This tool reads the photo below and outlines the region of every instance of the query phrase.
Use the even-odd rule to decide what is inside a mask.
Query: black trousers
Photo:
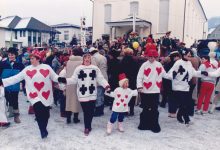
[[[130,114],[134,113],[134,109],[136,97],[134,96],[133,96],[130,101],[128,105],[129,105],[130,109]]]
[[[190,92],[186,91],[187,92],[183,91],[174,91],[174,100],[175,98],[178,102],[178,107],[179,109],[177,114],[177,118],[181,118],[181,119],[183,118],[186,124],[187,123],[190,121],[189,115],[189,111],[191,104]]]
[[[175,99],[173,91],[172,90],[172,94],[170,94],[168,102],[169,106],[168,104],[168,111],[169,113],[173,113],[173,114],[177,112],[178,105],[178,101],[179,100]]]
[[[85,129],[91,129],[91,125],[94,114],[95,106],[96,101],[90,101],[86,102],[80,102],[80,103],[82,107],[84,118],[84,123]]]
[[[19,92],[11,92],[5,91],[5,96],[6,100],[9,104],[9,106],[13,107],[14,110],[18,110],[18,96]]]
[[[147,94],[141,93],[141,106],[143,109],[140,115],[140,123],[138,127],[138,129],[143,130],[150,130],[155,133],[157,133],[161,131],[161,129],[158,121],[159,117],[158,105],[159,103],[159,95],[158,93],[154,94]]]
[[[190,88],[189,95],[190,93],[189,97],[190,95],[190,100],[189,105],[190,103],[189,108],[188,113],[189,111],[189,116],[194,116],[194,113],[195,101],[192,99],[193,91],[196,86],[197,85],[193,84],[189,86],[191,87]]]
[[[42,103],[43,102],[38,102],[33,105],[33,106],[35,113],[36,118],[41,134],[44,132],[47,132],[47,126],[50,115],[50,111],[49,107],[44,106]]]

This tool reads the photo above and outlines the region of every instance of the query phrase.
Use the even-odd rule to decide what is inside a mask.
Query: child
[[[107,134],[111,134],[112,130],[112,126],[116,121],[118,118],[118,129],[120,132],[124,132],[124,130],[122,124],[124,117],[125,112],[128,112],[128,104],[131,99],[133,96],[137,96],[138,94],[137,90],[130,90],[132,89],[128,88],[129,86],[128,79],[127,79],[125,74],[123,73],[119,75],[119,87],[114,90],[115,91],[110,93],[110,94],[107,93],[105,94],[111,97],[114,97],[114,101],[112,109],[113,112],[112,113],[110,120],[107,125]]]

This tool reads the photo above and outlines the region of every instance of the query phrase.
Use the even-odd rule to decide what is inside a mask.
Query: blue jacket
[[[15,75],[22,71],[24,69],[24,65],[22,63],[18,63],[16,60],[13,65],[11,65],[8,59],[7,60],[0,63],[0,74],[2,79],[10,77]],[[20,83],[18,83],[16,84],[5,88],[5,91],[12,92],[18,92],[20,89]]]

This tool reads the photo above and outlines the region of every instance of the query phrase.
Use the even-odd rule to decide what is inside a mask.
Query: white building
[[[69,44],[71,41],[73,37],[75,37],[79,40],[81,35],[81,31],[80,26],[75,25],[66,23],[61,24],[53,25],[52,24],[52,28],[55,30],[60,32],[60,34],[56,34],[55,40],[56,38],[57,42],[62,43],[64,42]]]
[[[10,16],[0,20],[0,47],[8,47],[12,46],[20,48],[20,47],[24,47],[33,46],[36,44],[39,46],[44,43],[48,44],[51,37],[50,34],[54,33],[51,27],[47,25],[32,17],[26,18],[21,18],[17,16]]]
[[[208,33],[207,20],[205,13],[201,4],[199,0],[93,0],[93,41],[101,37],[105,34],[109,34],[111,40],[118,36],[122,36],[132,31],[133,19],[132,14],[135,14],[137,18],[136,21],[136,30],[140,35],[141,37],[145,37],[150,34],[153,34],[154,38],[158,38],[164,35],[168,31],[172,31],[171,37],[175,37],[185,42],[188,46],[195,42],[193,40],[206,38]]]

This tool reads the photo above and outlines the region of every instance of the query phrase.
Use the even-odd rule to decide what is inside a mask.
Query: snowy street
[[[179,123],[174,119],[168,118],[167,109],[160,109],[160,123],[162,130],[159,134],[155,134],[149,131],[139,131],[137,128],[139,121],[139,114],[141,110],[139,107],[135,107],[135,116],[125,118],[124,126],[125,132],[120,134],[116,129],[116,123],[112,134],[108,136],[106,134],[106,125],[110,117],[111,112],[106,106],[105,111],[105,115],[102,117],[94,118],[92,126],[94,128],[88,137],[84,136],[84,128],[82,114],[81,112],[79,118],[82,121],[78,124],[73,124],[67,125],[65,119],[60,117],[59,108],[54,105],[51,111],[51,116],[48,127],[49,135],[47,139],[43,140],[41,138],[37,124],[34,120],[34,115],[28,115],[27,112],[29,104],[21,93],[19,99],[21,114],[21,124],[15,124],[12,119],[9,119],[12,124],[8,129],[0,129],[0,150],[32,150],[30,149],[39,150],[52,150],[50,149],[69,150],[219,150],[220,146],[220,111],[212,115],[208,114],[203,116],[197,114],[193,119],[193,124],[189,127]]]

